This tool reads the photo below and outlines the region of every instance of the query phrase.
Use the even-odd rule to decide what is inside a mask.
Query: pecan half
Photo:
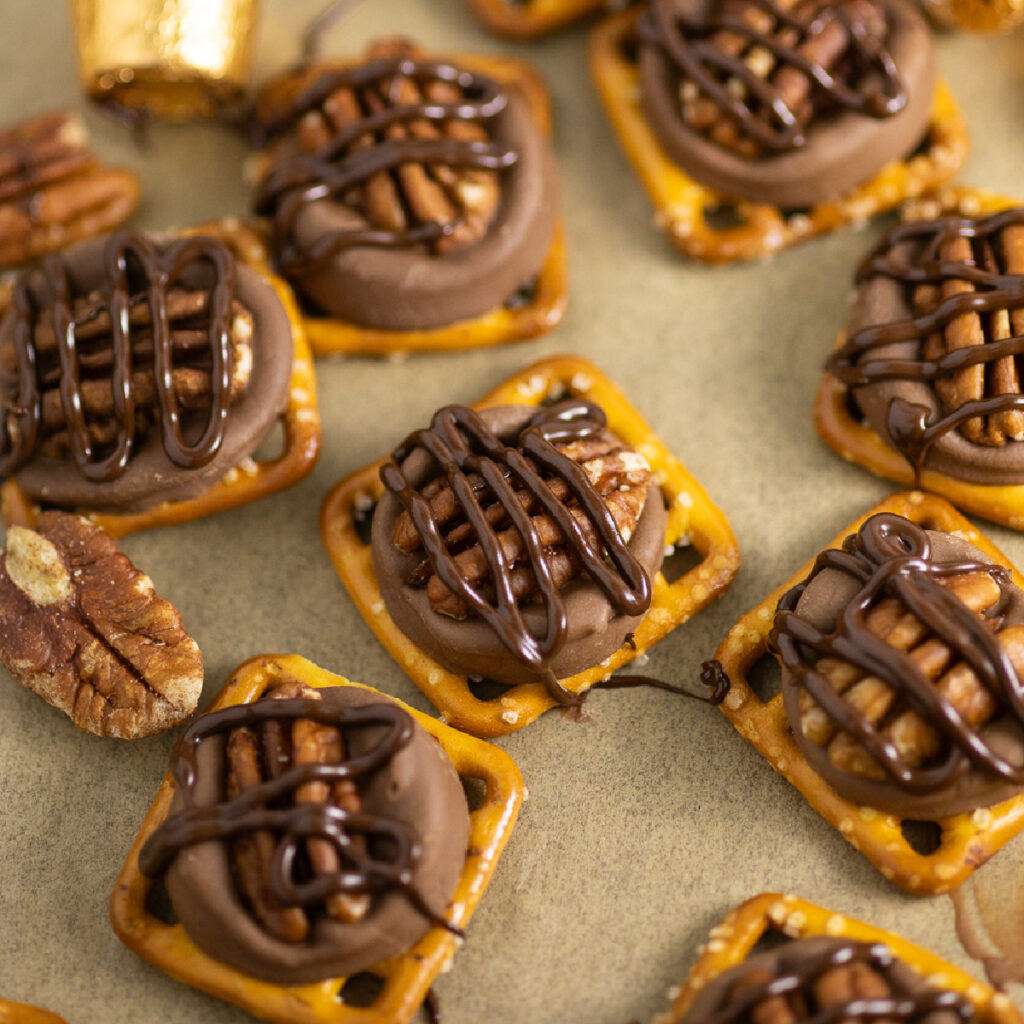
[[[607,507],[624,542],[628,542],[642,514],[651,481],[651,469],[643,456],[610,437],[554,445],[559,452],[579,465]],[[461,575],[473,585],[490,580],[490,562],[449,485],[433,480],[422,492],[439,524],[445,529],[445,546],[452,552]],[[510,522],[505,510],[479,477],[469,476],[477,492],[487,524],[493,528],[505,560],[511,567],[511,586],[518,602],[528,602],[538,594],[534,571],[526,565],[526,543],[518,528]],[[570,551],[562,531],[552,516],[542,511],[539,502],[513,477],[511,482],[520,506],[527,512],[547,555],[548,566],[556,587],[561,588],[583,571],[579,561]],[[429,561],[418,566],[411,582],[426,584],[432,610],[462,620],[469,613],[466,605],[431,570]],[[393,539],[397,546],[408,553],[420,549],[422,542],[407,511],[396,522]],[[592,549],[600,550],[600,542],[593,524],[582,509],[574,504],[567,507]],[[565,502],[570,490],[565,480],[557,476],[548,482],[555,499]]]
[[[155,594],[150,578],[135,568],[104,531],[84,518],[52,510],[41,515],[35,531],[15,526],[8,529],[6,550],[0,562],[0,658],[14,679],[69,715],[80,729],[100,735],[130,739],[148,736],[178,724],[195,710],[203,684],[202,657],[194,640],[184,631],[178,610]]]
[[[907,653],[914,666],[935,684],[938,695],[948,701],[969,727],[984,725],[998,709],[992,695],[972,670],[958,660],[949,644],[932,634],[926,625],[893,598],[885,598],[870,611],[865,621],[868,631],[892,649]],[[866,723],[878,729],[882,738],[893,744],[906,764],[915,769],[940,750],[940,737],[934,728],[913,711],[900,706],[894,691],[878,677],[856,671],[849,663],[833,658],[822,658],[815,666],[844,701]],[[884,779],[882,768],[851,734],[840,731],[835,722],[805,690],[800,694],[800,723],[804,736],[819,747],[827,748],[830,760],[838,770],[869,779]],[[944,586],[978,616],[999,602],[1001,588],[988,573],[975,572],[951,577],[943,581]],[[1024,626],[1009,626],[997,632],[997,640],[1020,677],[1024,677]],[[986,620],[994,630],[998,620]]]
[[[967,365],[948,376],[940,376],[935,383],[935,389],[947,412],[955,412],[967,403],[1022,394],[1017,357],[1011,354],[994,360]],[[995,238],[986,234],[974,240],[960,235],[947,237],[939,247],[938,258],[950,266],[963,265],[965,269],[978,268],[993,275],[1007,277],[1024,275],[1024,226],[1010,224]],[[926,359],[937,359],[947,353],[1006,340],[1024,334],[1024,308],[964,313],[927,337],[922,351]],[[1015,408],[967,420],[958,427],[965,438],[981,445],[1001,447],[1011,440],[1024,440],[1024,413]],[[965,278],[948,277],[939,284],[919,285],[914,292],[915,314],[928,316],[941,303],[951,301],[956,297],[984,291]]]
[[[112,382],[115,360],[110,311],[106,301],[97,293],[73,299],[71,313],[75,326],[75,346],[81,385],[81,406],[91,441],[100,445],[115,442],[120,426]],[[211,294],[208,290],[192,291],[176,285],[167,292],[166,311],[170,334],[172,387],[178,407],[184,413],[207,413],[212,399],[211,362],[209,332]],[[31,337],[41,398],[41,438],[38,452],[47,457],[62,458],[70,448],[62,393],[63,370],[51,311],[40,309],[32,320]],[[128,312],[136,430],[141,436],[156,423],[158,416],[151,309],[145,295],[136,295]],[[229,333],[231,358],[228,403],[236,399],[247,387],[252,371],[253,318],[250,312],[234,299]],[[9,379],[15,379],[19,364],[13,336],[0,349],[0,366]],[[16,410],[8,410],[9,430],[14,437],[19,429]]]
[[[271,719],[256,729],[245,727],[232,730],[227,743],[228,774],[227,791],[230,800],[270,779],[277,778],[298,764],[342,764],[346,758],[344,741],[337,727],[299,718],[289,726]],[[283,906],[275,895],[270,880],[277,842],[273,832],[262,828],[237,838],[232,846],[237,883],[253,912],[269,933],[285,942],[300,943],[309,935],[310,923],[307,912],[299,906]],[[330,783],[315,781],[299,786],[294,792],[294,804],[333,804],[352,814],[362,809],[356,784],[349,778]],[[314,877],[334,875],[345,869],[332,842],[315,836],[306,840],[304,846],[309,870]],[[328,916],[349,923],[360,920],[370,908],[370,898],[367,894],[334,892],[323,901]],[[283,683],[267,693],[266,699],[322,700],[318,690],[300,683]],[[365,845],[361,836],[352,836],[349,840],[355,854],[365,854]]]
[[[138,203],[139,182],[132,172],[103,165],[88,151],[85,124],[75,115],[64,111],[35,116],[0,133],[0,266],[12,266],[62,248],[74,242],[107,231],[124,221]]]

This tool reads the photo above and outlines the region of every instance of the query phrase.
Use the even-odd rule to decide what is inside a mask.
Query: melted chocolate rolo
[[[14,324],[12,333],[17,364],[15,393],[6,397],[7,416],[0,462],[0,476],[10,476],[33,457],[39,443],[42,414],[41,378],[44,371],[33,339],[35,322],[45,316],[51,318],[59,363],[59,394],[75,467],[85,479],[98,482],[114,480],[125,473],[136,443],[136,404],[132,381],[132,341],[128,312],[141,295],[148,304],[151,318],[156,404],[164,451],[173,464],[189,470],[210,463],[222,444],[227,416],[231,368],[230,325],[235,286],[235,259],[222,241],[202,236],[185,237],[158,251],[149,237],[123,230],[110,236],[103,251],[105,286],[85,314],[75,319],[69,269],[60,253],[45,257],[42,269],[50,300],[44,307],[33,294],[34,277],[23,275],[13,291]],[[166,305],[168,289],[190,265],[206,262],[214,272],[207,334],[212,392],[208,419],[200,436],[190,444],[183,437],[180,411],[172,380],[173,359]],[[110,385],[118,434],[103,455],[91,439],[82,400],[82,381],[75,329],[104,312],[110,312],[113,364]]]
[[[883,44],[885,35],[866,27],[869,21],[885,29],[885,13],[865,0],[812,0],[788,7],[771,0],[751,0],[752,13],[736,2],[709,3],[699,14],[684,13],[674,0],[654,0],[638,25],[640,40],[660,48],[670,59],[681,81],[693,83],[701,96],[714,104],[722,118],[732,120],[741,135],[770,152],[785,152],[805,146],[807,125],[819,110],[843,109],[875,118],[891,117],[906,105],[906,95],[893,59]],[[807,55],[805,48],[809,41],[833,31],[841,38],[838,53],[832,45],[828,65]],[[778,82],[795,71],[805,78],[811,101],[801,95],[799,104],[789,104]],[[777,65],[768,79],[758,74],[748,52],[769,53]],[[743,87],[743,96],[737,96],[736,83]]]
[[[442,914],[463,861],[469,822],[460,783],[450,763],[403,709],[369,692],[346,687],[318,691],[324,699],[268,698],[206,714],[192,724],[175,747],[171,770],[177,789],[170,815],[145,843],[139,859],[141,873],[154,878],[166,874],[168,892],[180,920],[197,945],[248,974],[288,984],[351,973],[408,948],[431,924],[450,928]],[[292,753],[285,764],[269,763],[271,746],[262,748],[260,781],[229,795],[228,737],[239,728],[270,742],[268,728],[280,737],[299,720],[340,729],[344,738],[340,760],[298,762]],[[309,931],[291,939],[272,930],[247,902],[239,876],[237,841],[263,833],[273,836],[273,853],[262,882],[277,908],[303,908],[311,923]],[[340,806],[330,798],[316,801],[301,799],[298,791],[312,783],[335,783],[343,779],[355,782],[360,796],[359,810]],[[328,903],[335,893],[372,899],[364,913],[351,920],[335,919]],[[311,868],[305,852],[310,842],[330,845],[336,869]]]
[[[297,153],[273,168],[259,186],[255,200],[256,212],[273,217],[275,259],[285,276],[302,277],[317,271],[343,250],[354,247],[396,249],[431,244],[452,233],[456,225],[428,221],[393,230],[369,226],[348,228],[324,234],[313,246],[298,246],[295,239],[295,225],[304,208],[324,198],[339,198],[376,175],[409,164],[439,164],[454,168],[501,170],[515,165],[518,152],[503,142],[449,138],[417,138],[412,132],[400,138],[386,138],[364,148],[353,144],[386,133],[388,127],[422,121],[438,125],[458,121],[488,124],[507,108],[507,93],[493,79],[437,61],[398,58],[373,60],[356,67],[325,71],[293,101],[286,115],[263,128],[270,139],[293,130],[305,115],[319,108],[336,90],[373,88],[402,77],[418,83],[440,81],[457,85],[464,95],[460,101],[449,103],[422,102],[393,104],[365,114],[335,134],[329,142],[313,153]]]
[[[552,578],[551,557],[519,494],[526,494],[557,524],[569,552],[618,615],[639,616],[650,606],[652,589],[649,573],[624,541],[606,504],[581,467],[555,447],[600,435],[607,428],[603,410],[589,402],[569,400],[535,410],[511,438],[500,438],[481,415],[464,406],[447,406],[436,413],[430,428],[410,434],[380,471],[384,485],[411,517],[432,569],[452,594],[462,599],[473,617],[483,620],[505,648],[538,679],[543,679],[554,697],[562,703],[577,703],[581,697],[564,690],[551,669],[553,659],[565,642],[570,628],[565,598]],[[453,493],[487,560],[488,575],[483,584],[473,585],[465,579],[426,498],[407,477],[402,464],[418,449],[426,453]],[[533,575],[543,613],[543,628],[533,629],[513,591],[513,566],[503,553],[494,521],[484,510],[484,498],[497,502],[503,512],[499,523],[511,523],[523,539],[522,562]],[[601,543],[592,547],[569,508],[582,510]],[[650,484],[646,505],[664,510],[655,485]],[[557,479],[565,484],[568,496],[559,500],[550,484]],[[483,481],[483,491],[474,487],[471,475]],[[494,590],[493,604],[484,590]],[[663,550],[663,529],[657,543]]]
[[[952,990],[932,987],[906,963],[895,956],[884,944],[862,942],[836,937],[811,937],[792,941],[766,953],[757,954],[714,977],[701,990],[679,1024],[751,1024],[769,1019],[787,1020],[795,1024],[837,1024],[849,1021],[900,1021],[909,1024],[962,1024],[974,1018],[974,1008],[964,996]]]
[[[1024,309],[1024,274],[1008,270],[1003,232],[1024,229],[1024,206],[980,218],[950,216],[895,227],[860,266],[856,278],[862,294],[845,342],[828,360],[827,371],[856,391],[857,399],[875,427],[910,463],[918,475],[926,464],[956,476],[982,483],[1013,483],[1024,479],[1024,464],[1013,443],[978,451],[981,446],[956,437],[956,430],[968,421],[1024,409],[1024,394],[1008,392],[971,397],[952,410],[936,396],[935,388],[970,367],[980,366],[990,375],[995,364],[1024,355],[1024,336],[1020,319],[1001,337],[993,337],[989,321],[1000,313]],[[946,349],[940,356],[926,358],[925,340],[947,330],[968,313],[981,316],[984,343]],[[952,260],[942,254],[958,239],[969,240],[970,259]],[[931,286],[936,293],[925,309],[915,314],[914,290]],[[936,445],[935,459],[928,455]]]
[[[987,562],[974,547],[951,535],[928,532],[896,514],[873,515],[840,549],[825,550],[817,559],[810,576],[780,599],[771,638],[783,664],[783,699],[793,736],[810,763],[839,793],[856,802],[913,816],[941,816],[1004,799],[1024,785],[1024,692],[1015,670],[997,638],[999,630],[1024,621],[1021,592],[1012,582],[1008,570]],[[944,674],[954,666],[964,666],[994,702],[995,711],[974,727],[911,656],[868,628],[867,617],[883,600],[893,598],[925,627],[926,635],[949,650]],[[805,690],[839,732],[853,739],[885,776],[875,780],[836,767],[825,750],[803,734],[801,693]],[[865,678],[879,680],[895,698],[883,717],[873,722],[834,687],[828,675],[817,667],[826,659],[854,667]],[[907,762],[885,728],[906,710],[912,712],[939,737],[938,751],[917,766]],[[999,599],[982,613],[975,613],[940,581],[972,572],[988,574],[998,586]]]

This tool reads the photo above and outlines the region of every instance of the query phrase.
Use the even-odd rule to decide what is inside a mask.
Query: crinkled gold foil
[[[144,111],[159,117],[182,118],[210,114],[239,95],[247,84],[259,0],[70,0],[81,78],[85,89],[95,100]]]
[[[983,32],[1004,31],[1024,20],[1024,0],[922,0],[922,6],[932,19],[939,24],[949,28]]]

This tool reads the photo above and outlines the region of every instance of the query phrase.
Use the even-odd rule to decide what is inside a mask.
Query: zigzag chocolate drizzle
[[[316,699],[265,699],[208,713],[194,722],[178,742],[170,769],[185,806],[150,835],[139,856],[140,871],[148,877],[160,877],[183,848],[212,840],[223,841],[269,829],[278,837],[268,883],[280,906],[316,907],[333,893],[374,894],[400,889],[431,921],[457,932],[435,909],[427,906],[411,881],[421,854],[421,839],[407,823],[368,812],[352,812],[330,803],[303,803],[293,800],[296,790],[309,783],[362,779],[384,768],[413,737],[413,723],[404,709],[385,703],[338,709]],[[281,774],[211,806],[196,806],[194,792],[197,769],[196,756],[200,743],[239,728],[258,728],[267,723],[288,723],[303,719],[337,727],[379,730],[379,735],[367,750],[334,763],[296,763]],[[298,876],[299,848],[310,837],[330,842],[338,854],[339,869],[304,880]],[[374,855],[375,844],[386,843],[388,857]],[[353,844],[352,836],[364,837],[364,843]]]
[[[701,1024],[740,1024],[761,1018],[753,1015],[757,1007],[769,1001],[784,1000],[794,1024],[838,1024],[843,1021],[901,1021],[910,1024],[939,1011],[953,1014],[962,1021],[970,1021],[974,1015],[973,1007],[963,995],[948,989],[926,987],[910,992],[898,973],[901,962],[884,944],[837,940],[822,949],[808,950],[807,945],[815,939],[797,941],[779,948],[774,955],[774,970],[761,967],[758,974],[771,974],[763,980],[752,978],[754,968],[742,963],[729,971],[736,979],[724,992],[720,1005],[701,1019]],[[868,997],[857,995],[824,1006],[816,990],[818,982],[831,971],[854,964],[863,964],[882,977],[890,991],[888,995]],[[761,965],[767,955],[755,958]]]
[[[788,10],[773,0],[750,0],[750,7],[776,28],[762,32],[744,17],[744,6],[720,0],[710,3],[706,18],[688,17],[680,13],[673,0],[652,0],[649,11],[640,19],[637,30],[640,40],[658,47],[672,60],[682,81],[691,81],[747,138],[769,151],[783,152],[801,148],[806,142],[806,129],[812,113],[791,109],[773,79],[785,68],[804,75],[817,102],[879,118],[892,116],[906,105],[906,95],[892,57],[873,33],[865,29],[857,7],[868,7],[884,21],[884,14],[867,0],[811,0]],[[826,66],[800,52],[800,47],[836,23],[846,35],[841,54],[843,73],[834,75]],[[770,78],[763,78],[743,56],[754,48],[771,54],[779,66]],[[730,91],[730,81],[742,83],[743,99]],[[724,37],[732,37],[728,46],[721,43]]]
[[[1024,226],[1024,206],[981,218],[951,216],[894,227],[857,270],[857,283],[879,275],[903,285],[908,292],[916,285],[960,281],[971,283],[973,289],[946,297],[927,313],[898,322],[868,326],[854,333],[827,361],[826,370],[850,388],[886,381],[930,382],[951,377],[964,368],[1024,354],[1024,335],[1011,333],[1009,337],[946,352],[938,359],[872,357],[875,350],[895,343],[925,339],[935,332],[940,332],[966,313],[987,313],[1024,308],[1024,275],[1005,272],[999,243],[1001,231],[1011,226]],[[889,433],[895,446],[919,472],[930,448],[938,439],[972,418],[1024,408],[1024,395],[1007,394],[967,401],[957,409],[928,423],[929,409],[898,398],[891,401],[888,412]],[[973,240],[975,256],[971,262],[946,260],[940,255],[942,248],[958,237]],[[910,247],[910,252],[897,252],[899,247]]]
[[[124,230],[110,236],[103,251],[104,284],[96,301],[75,316],[69,269],[59,253],[44,258],[41,272],[50,295],[49,306],[41,306],[29,286],[36,276],[24,274],[13,289],[13,346],[17,364],[16,393],[3,396],[6,415],[0,477],[10,475],[32,458],[39,446],[42,417],[41,385],[46,374],[59,370],[59,394],[74,464],[89,481],[110,481],[124,474],[136,442],[136,404],[132,380],[133,360],[129,310],[143,300],[150,307],[156,411],[166,455],[175,465],[193,469],[209,462],[220,448],[226,426],[231,369],[230,325],[235,283],[235,259],[222,241],[198,236],[179,239],[159,253],[148,236]],[[183,438],[179,407],[172,379],[173,362],[170,326],[166,310],[167,290],[191,264],[204,261],[214,269],[215,282],[210,290],[208,341],[211,365],[211,407],[205,428],[194,444]],[[99,455],[90,436],[82,401],[82,381],[76,330],[109,311],[113,363],[110,383],[117,434],[107,455]],[[34,339],[35,322],[47,314],[51,318],[59,366],[43,367]]]
[[[639,615],[649,607],[652,593],[650,580],[623,540],[608,508],[582,468],[554,447],[594,437],[607,427],[604,412],[592,403],[570,400],[541,408],[520,431],[514,446],[507,445],[467,406],[449,406],[436,412],[430,428],[414,432],[397,448],[379,473],[386,488],[394,493],[411,518],[434,572],[451,592],[459,596],[474,614],[485,621],[510,651],[537,672],[559,703],[578,703],[581,698],[563,688],[550,669],[550,660],[566,640],[568,625],[565,601],[552,579],[549,554],[513,486],[518,483],[557,524],[569,549],[619,614]],[[416,448],[426,451],[450,486],[490,566],[487,584],[495,590],[495,603],[463,577],[426,498],[411,485],[400,465]],[[523,537],[525,562],[534,577],[545,614],[545,630],[540,636],[531,631],[513,591],[512,566],[504,555],[494,526],[488,521],[482,502],[484,495],[499,503],[505,517]],[[592,524],[601,544],[593,548],[569,507],[576,504]],[[554,477],[564,480],[569,492],[564,500],[555,496],[548,481]],[[485,486],[483,493],[475,489],[469,475],[479,475]]]
[[[1012,586],[1008,571],[997,565],[974,561],[934,563],[926,531],[900,516],[880,513],[867,520],[857,533],[845,539],[842,550],[828,549],[818,556],[809,578],[786,593],[779,603],[771,638],[788,673],[782,687],[787,716],[805,754],[822,776],[844,775],[831,763],[826,751],[802,739],[799,693],[805,689],[839,729],[854,738],[881,768],[892,785],[911,793],[935,793],[973,768],[1019,785],[1024,783],[1024,767],[1015,767],[999,755],[965,719],[909,656],[873,634],[866,625],[867,613],[884,597],[893,597],[952,652],[949,665],[961,663],[970,669],[1003,713],[1024,727],[1024,690],[992,627]],[[883,682],[896,696],[896,700],[926,722],[944,741],[940,759],[915,768],[910,766],[891,742],[841,696],[815,665],[824,657],[840,660]],[[826,568],[855,578],[861,586],[842,611],[833,634],[822,633],[795,610],[810,581]],[[939,582],[942,578],[977,572],[989,573],[1000,587],[1001,597],[996,606],[986,611],[987,623]]]
[[[365,115],[336,134],[325,146],[313,153],[300,154],[273,168],[256,192],[256,212],[273,217],[274,249],[279,267],[288,276],[303,276],[314,272],[338,253],[355,245],[394,249],[433,243],[452,233],[455,225],[429,221],[396,231],[371,227],[345,229],[327,233],[314,244],[298,248],[292,235],[295,224],[304,207],[323,198],[340,198],[375,175],[408,164],[440,164],[455,168],[503,170],[518,162],[518,152],[506,145],[491,141],[460,140],[448,137],[421,139],[410,137],[380,140],[377,136],[391,126],[422,120],[441,125],[449,121],[491,121],[505,110],[508,99],[501,85],[486,77],[442,62],[398,58],[375,59],[355,68],[326,71],[296,99],[284,117],[264,127],[269,139],[292,129],[306,114],[319,108],[336,90],[373,88],[401,76],[417,82],[441,81],[459,86],[465,97],[457,103],[424,102],[389,105]],[[377,137],[373,146],[352,148],[358,140]]]

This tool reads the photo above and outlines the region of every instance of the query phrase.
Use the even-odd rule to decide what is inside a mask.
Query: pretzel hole
[[[634,34],[630,33],[619,39],[619,51],[621,59],[630,64],[634,65],[638,63],[638,39]]]
[[[178,918],[170,901],[163,878],[159,878],[147,891],[144,902],[145,912],[165,925],[172,926],[178,924]]]
[[[744,227],[747,223],[747,219],[739,207],[730,203],[722,203],[718,204],[705,206],[702,211],[703,218],[707,227],[713,231],[726,231]]]
[[[280,457],[286,450],[286,438],[282,419],[280,415],[275,421],[269,433],[252,455],[250,459],[244,460],[237,470],[239,472],[246,472],[252,462],[260,463],[273,461]]]
[[[667,547],[665,557],[660,570],[667,584],[672,584],[683,577],[691,570],[701,564],[704,556],[686,538],[682,538],[674,544]]]
[[[747,954],[747,958],[764,953],[768,953],[792,941],[789,937],[775,927],[769,924],[758,938]]]
[[[915,852],[923,856],[927,856],[935,853],[941,845],[942,839],[942,830],[937,822],[929,820],[923,820],[903,819],[900,826],[903,837]]]
[[[504,309],[514,311],[529,307],[536,299],[538,277],[536,276],[521,285],[510,295],[506,299],[503,304]]]
[[[852,389],[847,389],[844,399],[845,410],[850,419],[859,424],[866,424],[866,418],[856,398]]]
[[[371,972],[364,971],[351,975],[346,981],[336,996],[337,1001],[353,1007],[366,1008],[374,1004],[385,987],[385,979]]]
[[[762,704],[767,704],[781,693],[781,683],[782,677],[781,668],[774,656],[765,651],[751,667],[747,674],[747,684]]]
[[[470,676],[467,681],[469,690],[475,699],[486,702],[494,700],[508,692],[509,686],[498,682],[488,677]]]
[[[372,539],[372,522],[377,503],[365,496],[357,496],[353,505],[352,518],[353,527],[360,543],[365,546],[370,546]]]
[[[484,780],[473,776],[459,776],[466,799],[468,808],[471,813],[479,809],[483,804],[487,795],[487,786]]]

